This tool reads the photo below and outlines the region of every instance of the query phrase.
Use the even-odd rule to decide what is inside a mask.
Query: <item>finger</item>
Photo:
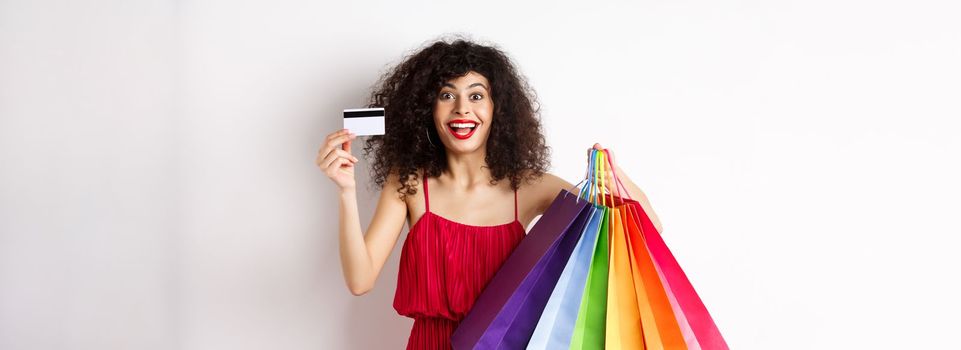
[[[335,153],[339,156],[343,158],[347,159],[353,163],[354,163],[360,160],[359,159],[348,152],[343,150],[335,150]]]
[[[354,157],[341,150],[335,150],[325,159],[324,164],[324,168],[327,169],[331,168],[335,162],[339,159],[343,159],[344,161],[352,164],[356,161]]]
[[[329,139],[326,144],[323,151],[320,153],[323,153],[325,157],[334,149],[341,149],[342,147],[341,145],[352,138],[347,134],[343,134],[330,139]]]
[[[334,152],[330,152],[322,161],[321,166],[324,170],[329,172],[330,166],[335,160],[339,158]]]
[[[325,145],[323,149],[318,153],[318,165],[322,165],[326,162],[324,162],[330,155],[334,149],[326,145]]]
[[[340,150],[336,150],[332,152],[324,159],[323,164],[323,168],[329,170],[332,166],[333,163],[339,159],[346,159],[336,152],[344,152]]]
[[[329,164],[329,158],[332,154],[334,150],[329,148],[325,146],[324,149],[319,152],[315,160],[315,164],[319,167],[323,169]]]
[[[340,145],[351,139],[350,135],[348,134],[342,134],[335,137],[328,139],[327,144],[329,147],[334,148],[339,148]]]
[[[587,149],[587,153],[589,157],[593,155],[594,151],[598,150],[598,148],[594,147],[592,147]],[[596,143],[595,146],[597,145]]]
[[[331,167],[326,170],[326,174],[330,177],[334,177],[338,171],[342,171],[345,164],[348,164],[348,167],[352,166],[346,159],[342,158],[337,158],[331,165]]]
[[[613,153],[610,149],[605,149],[604,151],[606,155],[610,160],[610,161],[613,165],[614,162],[614,158]]]
[[[357,159],[348,153],[342,150],[333,150],[324,160],[324,164],[323,168],[327,169],[331,167],[331,165],[338,159],[344,159],[344,160],[352,163],[357,161]]]
[[[349,135],[350,133],[348,129],[342,129],[338,131],[330,134],[325,138],[325,143],[329,144],[331,140],[332,140],[336,139],[345,135]]]
[[[320,157],[326,157],[335,146],[341,144],[336,142],[336,140],[344,135],[350,134],[348,129],[341,129],[341,130],[334,132],[330,134],[325,138],[323,146],[320,148],[319,153]]]
[[[354,166],[352,162],[347,159],[343,158],[338,158],[335,162],[331,164],[331,169],[334,170],[341,170],[347,168],[353,167]]]
[[[350,132],[348,141],[346,141],[343,145],[343,150],[349,153],[351,152],[351,148],[352,140],[353,140],[358,136],[355,134],[351,133]]]
[[[325,139],[325,140],[329,140],[332,138],[340,136],[349,133],[349,130],[345,128],[346,129],[342,129],[329,134],[327,136]]]

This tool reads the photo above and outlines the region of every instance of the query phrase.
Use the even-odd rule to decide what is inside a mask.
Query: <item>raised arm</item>
[[[633,199],[639,202],[645,212],[648,216],[655,227],[658,233],[664,233],[661,224],[648,199],[645,193],[635,184],[631,180],[620,168],[620,167],[615,164],[617,175],[631,197]]]
[[[350,292],[355,295],[365,294],[372,289],[378,276],[397,241],[406,219],[407,207],[397,191],[400,186],[396,176],[390,176],[385,182],[372,220],[365,235],[360,225],[354,176],[354,164],[359,160],[350,154],[350,142],[356,137],[345,130],[330,134],[318,154],[316,163],[338,187],[339,209],[339,248],[344,278]]]
[[[646,195],[629,177],[620,167],[617,162],[613,162],[614,157],[612,152],[608,149],[608,154],[610,154],[614,169],[617,177],[626,189],[631,198],[639,202],[645,212],[659,233],[664,233],[658,217],[654,211]],[[599,144],[595,143],[596,144],[592,148],[600,150],[604,149]],[[605,164],[606,168],[609,169],[611,168]],[[610,176],[607,182],[611,182]]]
[[[356,193],[352,191],[340,193],[340,251],[343,273],[348,289],[355,295],[363,295],[372,289],[386,261],[397,242],[407,217],[407,207],[405,202],[401,200],[397,191],[399,184],[396,176],[392,175],[385,182],[374,215],[365,234],[361,232],[356,199]]]

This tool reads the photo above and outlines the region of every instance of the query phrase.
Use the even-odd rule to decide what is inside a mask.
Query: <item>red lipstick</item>
[[[479,123],[475,121],[468,119],[455,119],[447,123],[448,130],[452,136],[458,139],[462,140],[470,138],[476,130]]]

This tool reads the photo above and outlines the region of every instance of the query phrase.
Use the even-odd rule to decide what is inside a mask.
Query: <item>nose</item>
[[[466,115],[470,113],[470,106],[468,102],[463,99],[460,99],[460,98],[455,100],[455,105],[454,112],[459,115]]]

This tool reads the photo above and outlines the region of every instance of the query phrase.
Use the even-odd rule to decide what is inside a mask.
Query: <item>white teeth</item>
[[[454,128],[472,128],[476,127],[477,124],[469,123],[450,123],[449,125]]]

